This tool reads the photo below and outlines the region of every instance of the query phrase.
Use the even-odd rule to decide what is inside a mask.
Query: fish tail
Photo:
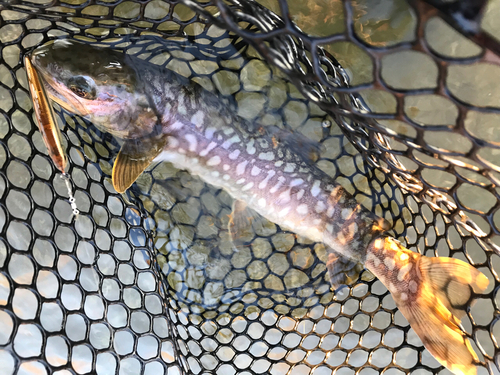
[[[438,257],[426,257],[405,248],[397,241],[389,237],[374,239],[370,245],[367,253],[366,266],[390,291],[398,307],[426,348],[441,364],[457,375],[475,375],[477,371],[478,358],[465,334],[459,327],[461,318],[465,315],[473,293],[482,293],[487,287],[489,282],[486,276],[468,264],[458,259]]]

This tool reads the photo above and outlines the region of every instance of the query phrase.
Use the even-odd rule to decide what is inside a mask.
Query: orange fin
[[[338,254],[331,249],[328,254],[328,259],[326,265],[329,275],[331,284],[334,291],[338,291],[344,287],[352,285],[358,280],[361,273],[364,269],[364,266],[359,262],[349,259]]]
[[[144,138],[138,140],[134,139],[127,139],[122,146],[113,166],[112,175],[112,180],[113,186],[118,193],[123,193],[127,190],[162,151],[166,144],[166,137]]]
[[[405,317],[428,351],[444,366],[457,375],[476,375],[477,371],[478,358],[465,334],[459,326],[461,318],[465,315],[467,307],[471,303],[472,292],[481,293],[486,289],[489,283],[487,277],[470,265],[460,260],[452,258],[436,258],[426,257],[408,250],[392,238],[381,238],[373,241],[369,249],[366,265],[386,286],[391,293],[400,311]]]

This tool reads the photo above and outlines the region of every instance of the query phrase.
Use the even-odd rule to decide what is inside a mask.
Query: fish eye
[[[78,96],[85,99],[94,99],[96,96],[96,86],[94,81],[90,77],[84,76],[74,76],[69,79],[67,85],[70,90]]]

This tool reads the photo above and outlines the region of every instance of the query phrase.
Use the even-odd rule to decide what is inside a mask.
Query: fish
[[[167,161],[199,177],[209,184],[227,191],[235,199],[228,227],[230,238],[237,243],[239,233],[254,212],[273,222],[310,240],[323,243],[328,250],[327,269],[333,289],[356,279],[356,275],[365,268],[372,272],[390,292],[397,306],[429,352],[444,366],[457,375],[477,374],[478,358],[466,336],[459,326],[473,294],[483,292],[489,284],[488,278],[469,264],[454,258],[425,256],[407,249],[398,241],[387,234],[390,225],[360,204],[333,178],[318,168],[311,158],[311,148],[305,139],[285,130],[269,128],[250,123],[238,116],[230,105],[195,83],[171,71],[118,51],[66,39],[39,47],[31,54],[31,61],[42,77],[50,98],[68,111],[88,119],[97,127],[118,137],[123,143],[114,163],[112,173],[113,186],[117,192],[125,192],[150,164]]]

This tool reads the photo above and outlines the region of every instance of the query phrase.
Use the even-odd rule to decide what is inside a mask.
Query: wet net
[[[232,203],[229,195],[166,163],[151,167],[124,196],[114,192],[110,178],[113,159],[119,149],[119,142],[84,120],[56,108],[70,162],[69,172],[80,216],[73,217],[66,186],[50,160],[35,123],[21,56],[53,38],[71,37],[112,47],[171,69],[218,93],[238,114],[256,124],[286,127],[322,145],[315,163],[343,184],[360,202],[393,224],[392,234],[412,250],[431,256],[452,256],[471,263],[489,277],[490,285],[461,322],[483,364],[478,373],[498,373],[499,357],[500,186],[500,71],[495,30],[498,1],[430,1],[436,8],[419,1],[279,1],[131,1],[2,1],[0,11],[0,374],[315,374],[433,374],[446,372],[423,347],[383,285],[366,270],[355,285],[333,294],[326,278],[326,249],[262,219],[247,235],[246,245],[236,250],[228,245],[227,222]]]

